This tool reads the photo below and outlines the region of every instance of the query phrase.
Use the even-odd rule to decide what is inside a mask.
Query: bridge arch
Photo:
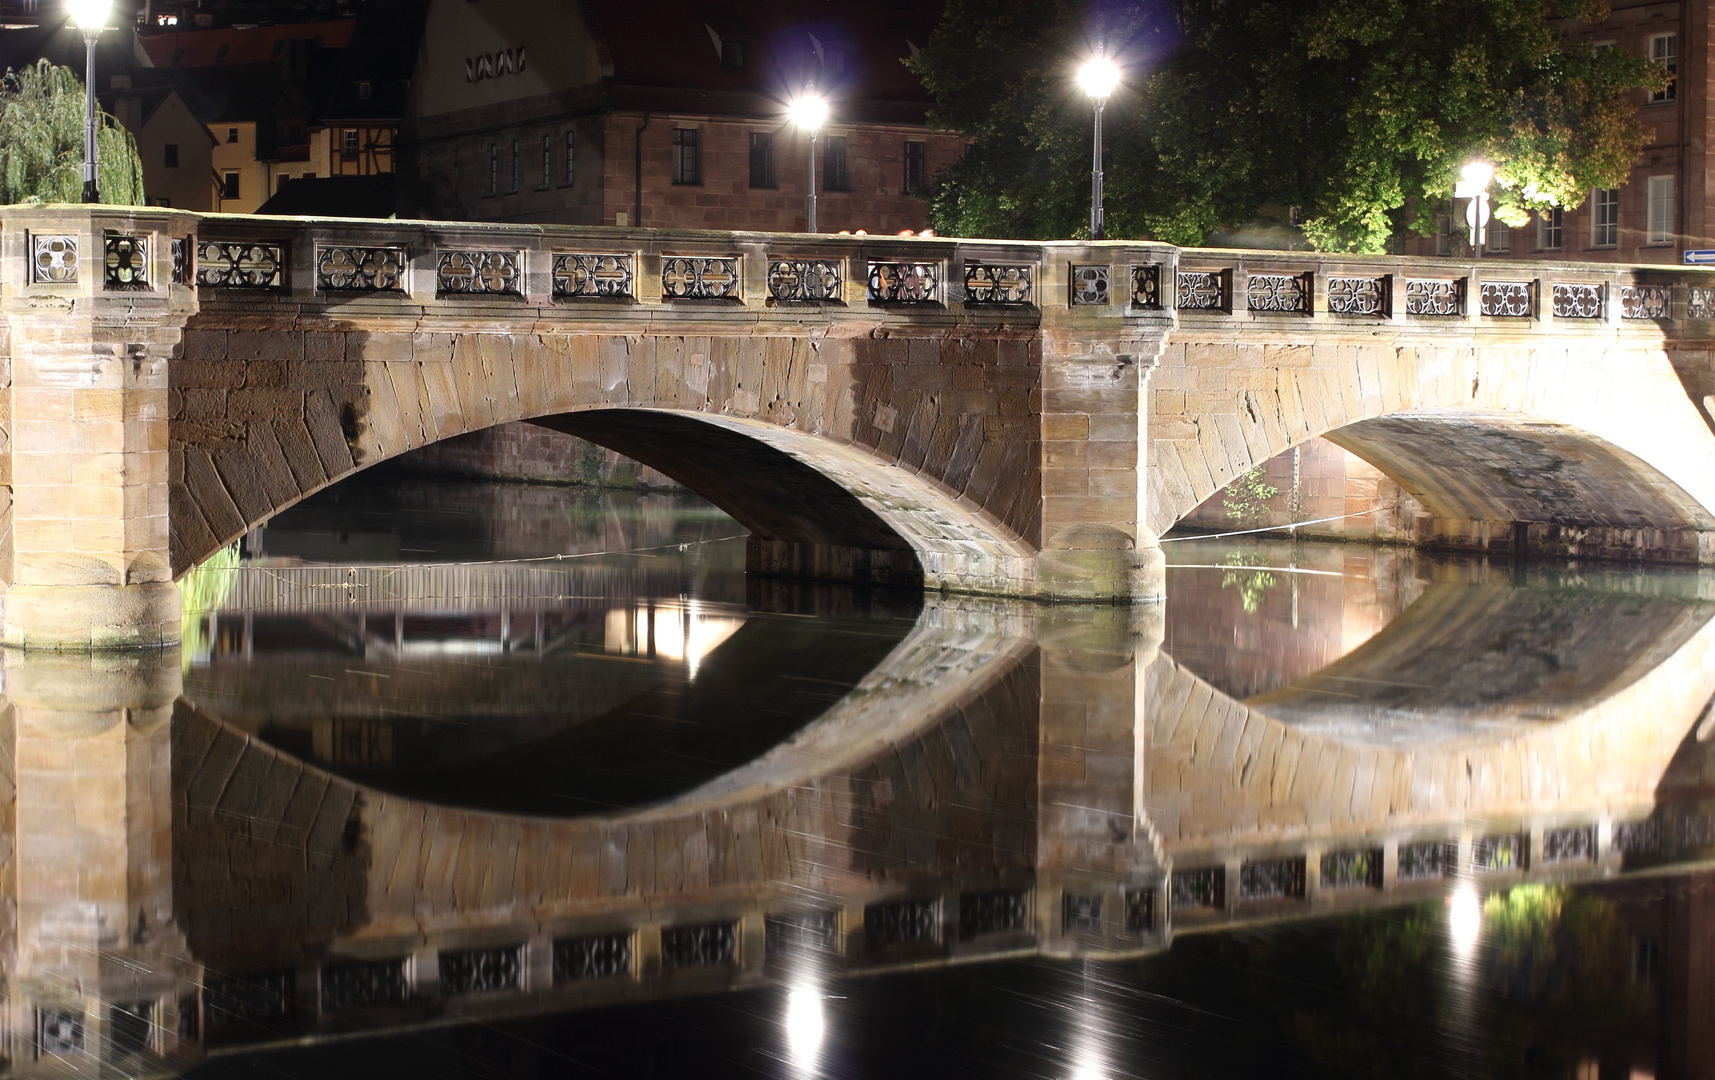
[[[1641,554],[1699,562],[1715,561],[1715,442],[1663,349],[1637,346],[1597,348],[1525,344],[1430,346],[1403,336],[1392,341],[1237,346],[1192,340],[1169,348],[1154,382],[1150,438],[1149,523],[1162,533],[1241,473],[1314,438],[1324,437],[1374,465],[1422,503],[1436,519],[1419,540],[1455,547],[1626,557]],[[1178,390],[1183,384],[1223,384],[1224,392]]]
[[[878,383],[892,383],[895,365],[864,343],[793,338],[481,333],[428,335],[279,330],[265,335],[196,328],[186,330],[185,357],[171,369],[177,395],[170,431],[175,463],[170,512],[172,571],[179,575],[276,513],[359,470],[447,438],[521,419],[573,434],[627,454],[681,481],[732,515],[751,532],[747,564],[754,572],[978,592],[1009,592],[1029,576],[1035,552],[1026,535],[1035,481],[1032,439],[1012,440],[931,400],[925,437],[939,428],[950,433],[939,455],[889,441],[894,409],[871,407],[869,419],[857,419],[853,405]],[[995,368],[997,343],[936,338],[929,364]],[[272,378],[285,386],[251,386]]]

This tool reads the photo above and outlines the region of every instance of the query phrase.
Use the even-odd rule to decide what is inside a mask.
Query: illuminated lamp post
[[[806,232],[813,233],[818,232],[817,219],[816,168],[815,159],[819,129],[826,120],[829,111],[828,102],[812,91],[792,101],[789,107],[789,115],[792,121],[808,133],[808,182]]]
[[[111,0],[70,0],[69,8],[86,44],[86,117],[84,167],[84,181],[81,201],[86,204],[99,202],[97,134],[97,108],[95,82],[95,52],[100,32],[104,29],[110,13]]]
[[[1102,116],[1106,102],[1119,81],[1119,70],[1105,55],[1098,54],[1083,65],[1078,74],[1079,84],[1092,100],[1094,111],[1094,128],[1090,233],[1090,240],[1105,240],[1103,196],[1102,137]]]
[[[1490,200],[1488,188],[1493,176],[1493,166],[1481,161],[1473,161],[1462,168],[1460,180],[1456,184],[1454,195],[1456,199],[1468,199],[1465,217],[1468,227],[1469,240],[1474,250],[1476,258],[1480,259],[1486,240],[1486,228],[1490,218]]]

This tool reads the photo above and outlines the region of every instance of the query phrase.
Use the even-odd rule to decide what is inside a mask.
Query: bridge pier
[[[5,453],[12,512],[2,639],[10,647],[59,649],[159,646],[179,640],[180,598],[171,576],[168,548],[168,359],[195,299],[173,282],[173,236],[191,231],[185,215],[168,212],[57,208],[9,213],[0,255],[10,366],[8,409],[10,444]]]

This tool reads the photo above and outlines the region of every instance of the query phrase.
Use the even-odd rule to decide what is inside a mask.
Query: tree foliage
[[[942,234],[1044,238],[1087,235],[1091,122],[1089,101],[1074,86],[1075,68],[1097,47],[1120,60],[1127,77],[1104,115],[1108,233],[1197,245],[1215,231],[1265,219],[1301,221],[1307,239],[1326,250],[1377,251],[1406,228],[1428,233],[1464,162],[1480,157],[1495,164],[1497,218],[1521,226],[1532,209],[1578,206],[1591,188],[1622,184],[1652,132],[1636,119],[1637,92],[1665,87],[1666,73],[1644,57],[1591,46],[1576,31],[1608,14],[1602,0],[1162,0],[1160,4],[1066,0],[948,0],[944,21],[912,65],[937,100],[931,120],[973,140],[963,159],[940,174],[930,197],[932,222]]]
[[[44,60],[17,71],[8,70],[0,84],[0,205],[33,202],[73,203],[81,201],[83,186],[85,103],[84,85],[70,69]],[[113,117],[102,111],[97,135],[99,187],[103,203],[117,205],[145,204],[142,167],[134,139]]]

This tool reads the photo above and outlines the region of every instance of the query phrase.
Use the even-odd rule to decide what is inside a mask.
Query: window
[[[341,157],[354,160],[358,155],[359,147],[359,132],[355,129],[343,129],[341,136]]]
[[[357,96],[359,100],[371,100],[372,96],[372,84],[368,81],[359,81],[357,84]]]
[[[1596,189],[1592,195],[1592,224],[1591,247],[1611,247],[1617,245],[1619,228],[1619,192],[1617,188]]]
[[[1493,217],[1485,229],[1486,236],[1485,241],[1486,250],[1493,253],[1510,253],[1511,235],[1510,228]]]
[[[721,67],[731,71],[742,70],[746,63],[746,40],[723,37],[720,40]]]
[[[217,63],[223,62],[228,54],[230,46],[222,44],[217,50],[215,59]]]
[[[1651,103],[1674,101],[1676,94],[1677,59],[1677,33],[1653,35],[1650,40],[1650,57],[1652,61],[1664,67],[1669,77],[1668,85],[1663,90],[1650,94]]]
[[[520,148],[518,140],[513,140],[511,147],[511,180],[509,193],[515,193],[519,190],[520,174]]]
[[[564,185],[569,186],[573,184],[575,176],[575,152],[574,135],[573,131],[567,131],[564,136],[565,146],[565,162]]]
[[[1538,249],[1547,251],[1558,250],[1564,246],[1564,213],[1562,208],[1556,207],[1544,212],[1539,212],[1538,233]]]
[[[824,145],[823,188],[828,191],[849,191],[849,180],[847,168],[847,142],[845,136],[826,136]]]
[[[906,194],[914,194],[922,192],[926,187],[926,173],[925,144],[920,141],[907,141],[904,145],[904,174],[903,189]]]
[[[1439,256],[1449,256],[1452,252],[1452,225],[1453,219],[1450,214],[1442,214],[1437,217],[1436,242],[1435,254]]]
[[[771,133],[753,132],[749,136],[749,187],[754,188],[776,188],[773,141]]]
[[[1646,227],[1645,244],[1672,244],[1675,240],[1675,178],[1671,176],[1653,176],[1648,179]]]
[[[240,197],[240,173],[236,171],[228,171],[223,174],[220,198],[224,200],[231,199],[236,199]]]
[[[164,208],[171,208],[172,202],[170,198],[152,198],[151,205]]]
[[[179,146],[176,144],[165,144],[164,149],[164,167],[175,168],[179,167]]]
[[[229,127],[227,132],[226,143],[233,144],[238,142],[238,127]]]
[[[287,182],[291,179],[290,174],[285,173],[277,174],[276,181],[276,191],[283,189]]]
[[[541,138],[541,180],[537,190],[546,190],[551,186],[552,163],[553,152],[552,147],[552,135],[544,134]]]
[[[488,195],[493,196],[498,194],[498,175],[498,144],[490,142],[490,179]]]
[[[694,129],[675,129],[673,133],[673,164],[672,183],[680,185],[701,183],[699,143],[699,131]]]

